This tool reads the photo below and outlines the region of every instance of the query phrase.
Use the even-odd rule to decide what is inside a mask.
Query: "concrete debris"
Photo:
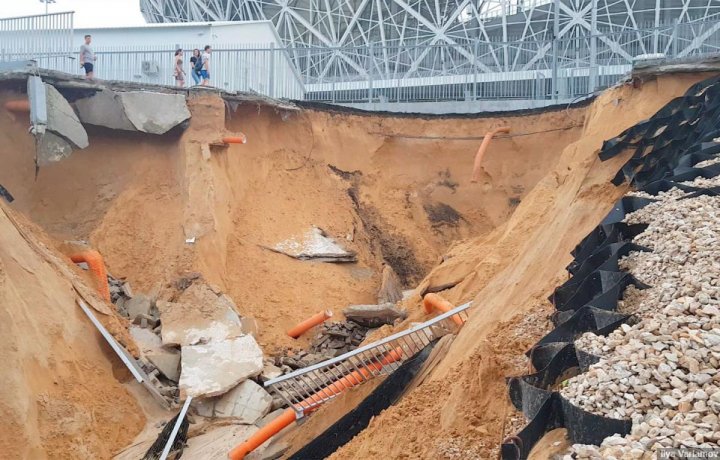
[[[248,460],[276,460],[282,458],[285,453],[290,449],[290,445],[286,442],[281,442],[274,441],[265,447],[261,447],[252,452],[245,457]]]
[[[300,260],[312,260],[324,262],[357,262],[357,256],[355,252],[345,250],[331,238],[320,228],[314,227],[299,238],[294,237],[276,244],[272,250]]]
[[[272,401],[272,397],[260,386],[251,380],[247,380],[228,392],[217,400],[214,407],[214,417],[231,417],[237,419],[240,423],[253,424],[270,412]]]
[[[180,374],[180,353],[164,349],[162,350],[157,350],[146,354],[146,357],[165,377],[174,382],[178,382]]]
[[[360,345],[368,332],[368,328],[349,321],[347,322],[340,322],[324,323],[319,333],[314,337],[311,345],[309,351],[302,351],[292,357],[293,361],[285,362],[276,362],[276,365],[285,365],[292,368],[305,367],[342,354],[347,352],[355,348]]]
[[[182,370],[179,383],[181,392],[189,396],[198,397],[216,396],[224,393],[238,384],[261,373],[263,368],[263,353],[253,337],[247,336],[211,342],[206,344],[182,346]]]
[[[114,91],[105,88],[96,92],[92,96],[76,100],[75,105],[79,118],[83,123],[117,130],[136,131],[136,129],[125,113],[122,101]]]
[[[373,328],[388,324],[392,325],[397,319],[403,319],[407,316],[405,311],[395,307],[393,302],[379,305],[357,305],[351,306],[343,310],[343,313],[348,320],[368,328]]]
[[[281,369],[270,362],[266,362],[264,367],[260,376],[260,381],[264,382],[280,377],[283,373],[282,369]]]
[[[378,293],[378,305],[389,303],[394,304],[403,299],[403,294],[401,282],[398,276],[394,270],[390,265],[385,264],[382,271],[382,277],[381,286]]]
[[[125,300],[123,305],[126,311],[129,318],[133,320],[138,316],[145,315],[149,316],[153,307],[152,303],[152,299],[142,294],[137,294],[132,298]]]
[[[51,85],[45,84],[46,91],[47,113],[48,121],[47,130],[55,134],[68,142],[73,149],[81,149],[86,148],[89,144],[87,133],[78,118],[73,109],[65,98]]]
[[[142,132],[159,135],[164,134],[173,128],[190,119],[191,115],[187,107],[185,96],[181,94],[166,94],[151,92],[142,92],[123,92],[117,93],[124,109],[125,114],[135,128]]]
[[[234,302],[225,294],[218,295],[207,285],[200,283],[194,283],[183,292],[179,298],[179,302],[172,302],[158,301],[157,305],[162,323],[162,337],[164,345],[190,345],[212,341],[217,341],[240,336],[244,334],[240,318],[236,312]]]
[[[151,331],[134,325],[130,325],[129,330],[130,334],[142,353],[151,353],[161,349],[162,345],[161,339]]]
[[[259,429],[253,425],[230,425],[216,428],[204,434],[188,439],[187,447],[183,451],[182,458],[192,459],[213,460],[227,460],[228,452],[241,443],[245,441]]]
[[[36,161],[38,166],[45,166],[59,161],[71,155],[73,151],[72,147],[66,140],[50,131],[46,131],[45,133],[40,135],[37,147],[37,154]]]

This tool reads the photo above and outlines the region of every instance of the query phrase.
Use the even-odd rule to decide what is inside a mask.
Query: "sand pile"
[[[0,202],[0,321],[2,332],[0,348],[4,369],[0,377],[0,448],[3,458],[109,458],[117,450],[130,442],[146,421],[135,400],[118,381],[128,379],[129,374],[112,352],[76,303],[80,291],[87,302],[100,308],[104,305],[83,282],[79,273],[71,270],[61,256],[46,247],[49,243],[35,227],[17,222],[22,219]],[[95,310],[95,314],[115,332],[122,333],[114,317]]]
[[[507,427],[513,414],[506,396],[505,376],[523,373],[517,358],[532,344],[535,331],[541,336],[547,326],[546,319],[539,316],[536,328],[521,320],[528,314],[548,309],[544,300],[565,275],[564,268],[571,261],[570,250],[593,228],[625,190],[611,186],[610,181],[624,160],[624,156],[601,164],[596,155],[603,141],[651,115],[673,97],[683,94],[687,87],[706,76],[662,77],[639,88],[621,87],[606,92],[595,101],[588,111],[582,138],[559,153],[559,162],[522,201],[507,223],[485,236],[454,246],[444,258],[444,262],[431,272],[418,288],[420,292],[439,286],[452,286],[441,294],[457,304],[473,299],[475,304],[469,321],[453,344],[449,354],[434,373],[432,380],[410,393],[404,400],[375,419],[363,433],[331,458],[364,458],[382,455],[394,458],[493,458],[504,435],[513,433]],[[415,313],[408,320],[416,320],[423,317],[418,306],[419,297],[414,297]]]

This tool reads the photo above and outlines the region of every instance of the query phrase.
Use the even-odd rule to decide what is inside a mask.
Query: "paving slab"
[[[242,382],[261,373],[263,368],[263,354],[255,339],[251,336],[245,336],[212,342],[205,344],[183,346],[181,350],[181,373],[179,385],[181,393],[194,397],[207,397],[221,395]]]
[[[77,110],[79,119],[82,123],[105,127],[118,130],[138,131],[127,116],[122,102],[117,93],[109,89],[105,88],[96,92],[92,96],[75,101],[75,106]]]
[[[163,349],[145,354],[146,358],[167,378],[175,382],[179,381],[180,371],[180,360],[181,358],[180,353],[173,351]]]
[[[272,401],[272,396],[259,385],[251,380],[246,380],[236,387],[226,393],[215,402],[214,413],[214,417],[231,417],[236,419],[242,423],[253,424],[270,412]]]
[[[54,86],[45,83],[48,122],[47,126],[47,130],[66,140],[74,149],[79,149],[86,148],[89,144],[87,133],[70,104]]]
[[[277,252],[302,260],[313,260],[325,262],[355,262],[357,258],[356,254],[343,248],[332,238],[328,237],[322,229],[314,227],[298,237],[293,237],[278,243],[270,249]]]
[[[191,114],[187,107],[185,95],[181,94],[165,94],[153,92],[135,91],[128,92],[117,92],[118,96],[123,105],[125,114],[136,129],[142,132],[159,135],[164,134],[190,118]]]

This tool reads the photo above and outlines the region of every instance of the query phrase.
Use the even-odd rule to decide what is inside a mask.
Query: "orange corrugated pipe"
[[[313,327],[322,323],[333,316],[333,312],[331,310],[327,310],[322,312],[318,313],[296,325],[287,332],[288,335],[293,338],[296,339],[305,332]]]
[[[510,133],[510,127],[501,127],[488,132],[484,137],[482,142],[476,154],[473,167],[472,182],[478,182],[480,178],[480,171],[483,158],[488,147],[491,141],[494,136],[500,133]]]
[[[88,249],[74,254],[70,255],[70,259],[75,263],[86,262],[96,281],[98,291],[106,301],[110,302],[111,298],[108,284],[107,273],[103,259],[98,251]]]
[[[30,112],[30,103],[28,99],[23,99],[21,100],[15,100],[7,101],[4,105],[5,109],[12,112]]]
[[[446,313],[456,307],[440,296],[433,293],[429,293],[425,295],[423,301],[423,305],[426,313],[431,313],[434,309],[439,311],[442,313]],[[454,315],[450,318],[459,326],[462,326],[464,323],[463,319],[458,315]]]
[[[256,432],[252,436],[229,452],[228,458],[232,460],[242,460],[251,452],[260,446],[273,436],[296,420],[296,410],[289,407],[286,411]],[[362,367],[331,384],[302,401],[294,406],[305,413],[310,412],[316,409],[328,398],[355,386],[371,377],[372,373],[367,368]],[[384,366],[400,360],[403,353],[399,347],[385,354],[381,360],[370,361],[366,366],[378,372]],[[316,404],[306,409],[305,405]]]
[[[247,143],[247,136],[243,133],[238,134],[240,135],[235,136],[231,136],[223,137],[221,141],[225,144],[243,144]]]

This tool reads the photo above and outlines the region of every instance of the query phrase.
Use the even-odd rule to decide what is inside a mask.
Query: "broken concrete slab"
[[[245,441],[259,429],[253,425],[230,425],[216,428],[204,434],[188,439],[187,446],[183,451],[182,457],[189,459],[216,460],[227,460],[228,452],[238,445]]]
[[[163,349],[155,351],[146,354],[146,358],[167,378],[172,381],[177,382],[180,376],[180,354],[176,352]]]
[[[343,310],[343,313],[347,319],[363,326],[372,328],[381,326],[387,324],[392,324],[398,319],[404,319],[406,316],[406,312],[397,308],[391,303],[387,303],[380,305],[353,305]]]
[[[345,250],[332,238],[328,237],[322,229],[314,227],[299,237],[293,237],[279,243],[270,249],[297,259],[304,260],[312,260],[324,262],[356,262],[357,256],[355,252]]]
[[[270,412],[272,401],[272,396],[259,385],[251,380],[246,380],[228,392],[217,400],[214,407],[214,417],[231,417],[237,419],[240,423],[254,424],[261,418]]]
[[[181,362],[182,368],[179,385],[181,392],[188,396],[197,397],[208,397],[222,394],[249,378],[259,375],[263,368],[263,353],[254,338],[250,336],[243,336],[234,338],[202,344],[183,346]]]
[[[390,265],[385,264],[382,271],[382,277],[381,286],[378,292],[378,304],[381,305],[385,303],[390,303],[394,304],[403,299],[402,287],[400,279],[394,270]]]
[[[37,154],[36,161],[38,166],[45,166],[59,161],[71,155],[73,151],[72,146],[64,139],[47,130],[44,134],[40,134],[37,149]]]
[[[278,367],[270,363],[266,363],[262,371],[259,379],[263,382],[279,377],[283,375],[283,371]]]
[[[235,304],[228,296],[203,283],[192,283],[180,296],[177,302],[171,302],[157,301],[157,307],[161,317],[163,343],[167,345],[190,345],[227,339],[244,335],[243,326],[239,317],[235,310]]]
[[[130,325],[129,330],[130,334],[140,350],[143,354],[157,351],[163,346],[160,338],[150,330],[139,327],[140,326]]]
[[[104,88],[96,92],[90,97],[80,99],[75,102],[75,106],[79,117],[82,123],[105,127],[118,130],[138,131],[126,115],[122,100],[119,97],[117,93],[109,89]]]
[[[79,149],[86,148],[89,144],[87,133],[81,123],[68,101],[64,98],[60,92],[51,85],[45,84],[46,93],[47,115],[48,120],[47,129],[68,142],[75,149]]]
[[[151,315],[152,303],[152,299],[142,294],[138,294],[133,297],[125,301],[124,307],[128,313],[129,318],[132,320],[136,317],[142,315]]]
[[[165,94],[153,92],[121,92],[117,94],[123,106],[125,114],[136,129],[142,132],[161,135],[189,119],[191,115],[187,107],[185,96],[181,94]]]

